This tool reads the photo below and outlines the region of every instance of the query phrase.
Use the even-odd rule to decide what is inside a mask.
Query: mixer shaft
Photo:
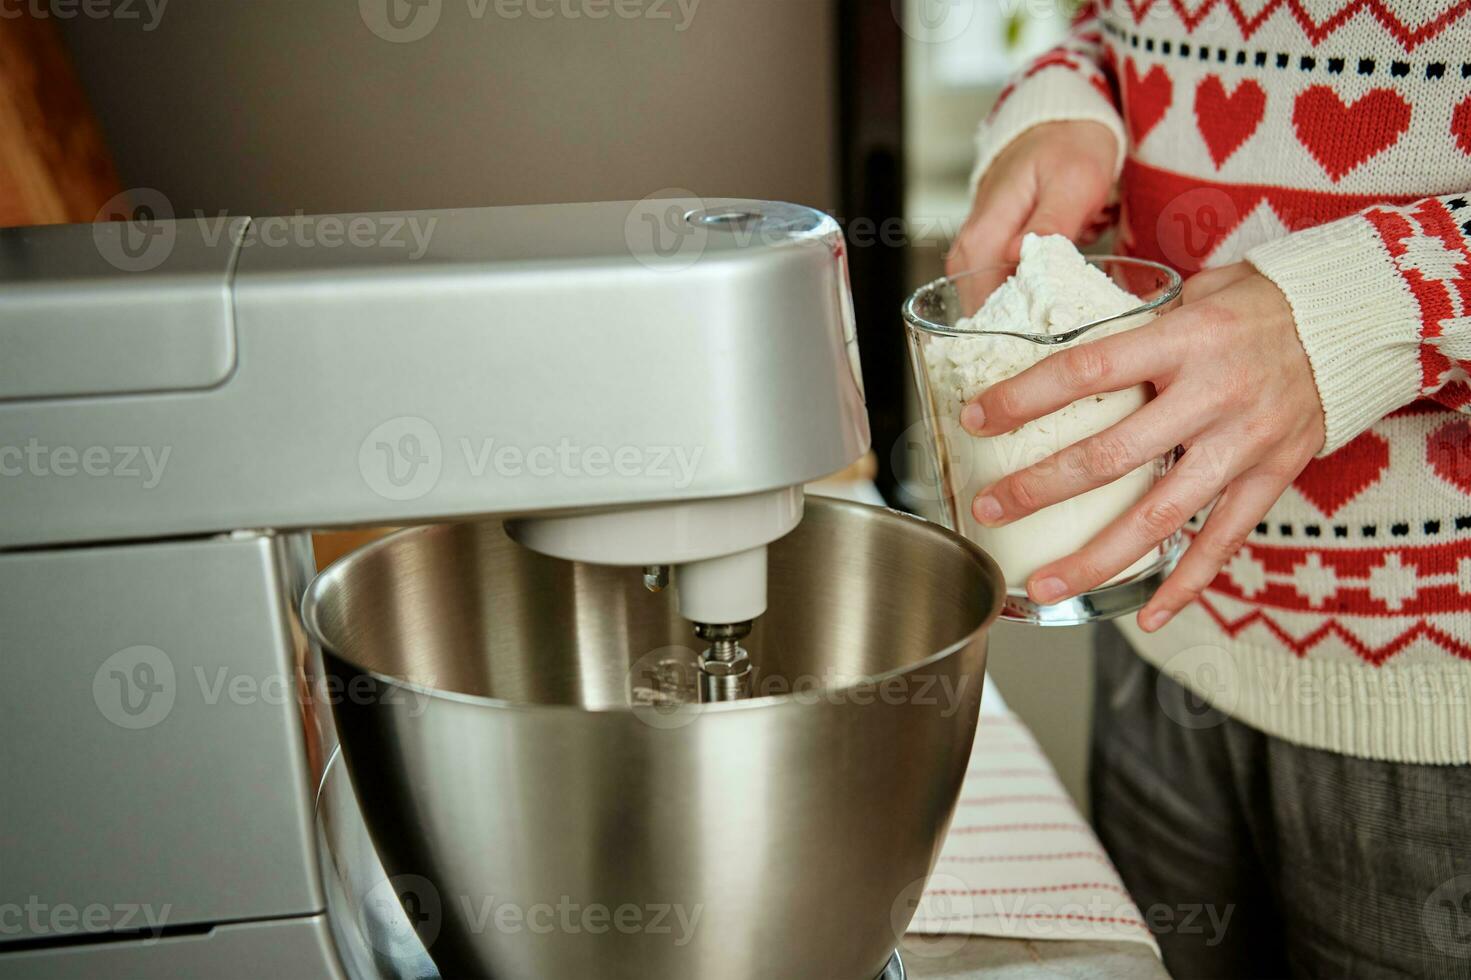
[[[746,622],[734,624],[696,624],[695,631],[700,638],[709,641],[711,645],[701,656],[699,663],[700,675],[700,698],[702,702],[718,702],[740,700],[750,697],[752,667],[748,652],[740,645],[740,640],[751,633],[752,623]]]

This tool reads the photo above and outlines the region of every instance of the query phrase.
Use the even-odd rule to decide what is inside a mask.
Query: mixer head
[[[804,504],[800,486],[765,493],[610,510],[561,517],[541,516],[510,521],[506,528],[513,539],[534,551],[566,560],[629,567],[629,574],[642,573],[646,587],[657,592],[673,577],[679,614],[691,622],[696,636],[710,644],[700,659],[702,701],[736,700],[750,695],[751,659],[740,643],[767,607],[767,546],[792,531],[801,519]]]

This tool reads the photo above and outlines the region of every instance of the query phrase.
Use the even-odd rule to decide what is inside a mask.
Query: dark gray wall
[[[829,209],[837,207],[833,14],[828,0],[699,0],[688,17],[676,0],[616,0],[634,19],[611,12],[614,0],[437,0],[440,18],[425,38],[392,44],[370,31],[355,0],[169,0],[152,31],[140,20],[74,18],[61,24],[127,185],[161,189],[179,214],[198,209],[270,214],[639,198],[662,189],[686,188],[698,194],[788,199]],[[566,17],[563,5],[577,11],[610,10],[605,20]]]

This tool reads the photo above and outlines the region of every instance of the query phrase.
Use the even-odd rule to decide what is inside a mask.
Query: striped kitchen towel
[[[987,692],[967,778],[939,861],[926,886],[910,928],[909,943],[924,942],[919,936],[989,935],[1013,938],[1059,940],[1130,940],[1158,948],[1144,920],[1094,833],[1061,785],[1055,771],[1026,726],[995,695],[988,677]]]

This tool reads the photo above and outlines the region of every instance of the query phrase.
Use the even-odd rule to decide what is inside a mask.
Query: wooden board
[[[101,133],[53,21],[33,18],[21,6],[0,20],[0,227],[94,221],[103,205],[122,189]]]

